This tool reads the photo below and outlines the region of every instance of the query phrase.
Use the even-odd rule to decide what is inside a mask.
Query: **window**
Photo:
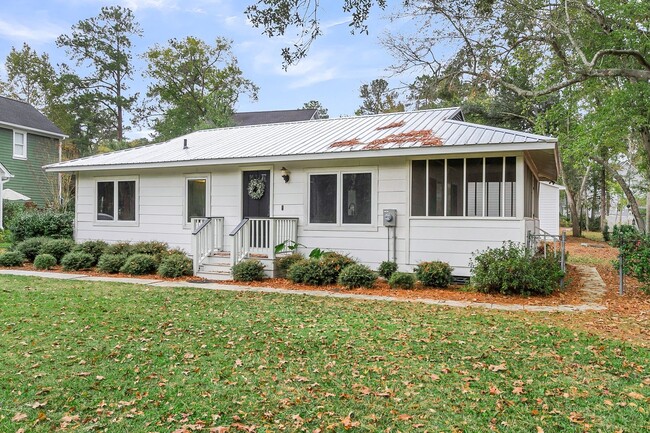
[[[186,223],[190,223],[192,218],[199,218],[207,216],[207,195],[208,191],[207,184],[207,177],[202,177],[200,178],[186,178]]]
[[[136,179],[128,180],[101,180],[96,182],[96,221],[101,222],[136,222]]]
[[[311,174],[309,185],[309,224],[372,224],[373,206],[373,200],[372,173],[366,172],[356,173],[341,173]]]
[[[491,157],[489,158],[465,158],[426,160],[412,161],[411,186],[411,216],[422,216],[516,217],[516,157]]]
[[[23,132],[15,131],[14,130],[13,151],[13,158],[26,159],[27,157],[27,134]]]

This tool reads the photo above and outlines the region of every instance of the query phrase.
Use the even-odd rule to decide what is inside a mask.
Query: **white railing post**
[[[269,250],[268,255],[270,259],[274,260],[275,258],[276,233],[276,224],[278,224],[279,220],[272,219],[269,222],[268,243],[267,244]]]

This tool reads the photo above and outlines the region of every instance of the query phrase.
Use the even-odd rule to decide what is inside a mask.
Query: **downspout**
[[[58,172],[58,197],[59,205],[60,209],[63,205],[62,186],[62,172]],[[62,141],[60,138],[58,141],[58,162],[61,163],[62,161]]]

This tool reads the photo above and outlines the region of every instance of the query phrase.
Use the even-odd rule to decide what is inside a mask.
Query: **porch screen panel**
[[[345,224],[371,224],[371,197],[372,190],[371,177],[371,173],[344,173],[342,176],[343,199],[342,208],[342,222]]]
[[[192,218],[196,218],[205,217],[207,213],[206,205],[207,201],[206,199],[207,195],[207,179],[187,179],[187,222],[190,223]]]
[[[428,198],[428,216],[444,216],[444,209],[445,179],[444,181],[445,164],[445,160],[429,160],[428,183],[429,183]]]
[[[470,158],[466,160],[466,216],[472,217],[477,216],[483,216],[483,158]]]
[[[310,175],[309,214],[309,219],[310,223],[316,224],[320,223],[325,224],[337,224],[337,174],[325,174],[321,175]]]
[[[504,217],[516,217],[516,157],[505,157],[505,164],[504,195]]]
[[[463,216],[463,198],[464,194],[463,185],[464,159],[449,159],[447,162],[447,216]]]
[[[486,189],[485,193],[486,207],[486,216],[491,217],[497,217],[501,216],[501,212],[503,196],[502,192],[503,170],[503,157],[497,157],[495,158],[485,158],[485,175]]]
[[[412,174],[411,197],[411,216],[425,216],[427,207],[426,206],[426,161],[422,160],[412,161]]]
[[[109,181],[107,182],[97,182],[97,213],[96,217],[98,221],[113,221],[115,216],[114,211],[114,202],[115,194],[113,181]]]
[[[136,181],[118,181],[118,220],[123,221],[135,221],[136,217],[136,211],[135,207],[136,201]]]

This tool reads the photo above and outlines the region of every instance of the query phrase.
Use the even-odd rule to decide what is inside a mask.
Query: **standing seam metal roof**
[[[462,115],[459,108],[448,108],[431,110],[295,122],[225,128],[197,131],[165,142],[48,165],[49,169],[64,168],[104,167],[114,165],[132,165],[162,163],[179,163],[204,160],[208,161],[247,158],[343,153],[352,151],[379,152],[385,149],[412,148],[437,145],[446,146],[510,143],[554,143],[554,138],[469,123],[457,120]],[[379,144],[375,149],[363,149],[374,142]],[[188,149],[183,149],[184,139],[188,144]]]

